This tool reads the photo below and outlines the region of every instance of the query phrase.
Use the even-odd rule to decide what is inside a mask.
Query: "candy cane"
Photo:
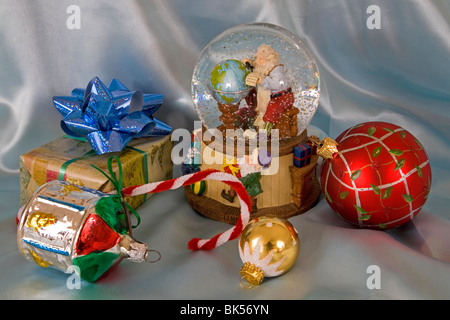
[[[236,192],[239,198],[240,206],[240,216],[235,226],[226,231],[215,236],[210,239],[205,239],[193,238],[188,243],[188,249],[193,250],[210,250],[240,236],[244,227],[248,224],[250,218],[251,204],[249,196],[241,182],[233,175],[216,170],[211,169],[201,171],[191,174],[186,175],[170,180],[129,187],[122,190],[122,196],[135,196],[147,193],[156,193],[168,190],[176,189],[183,186],[187,186],[203,180],[214,180],[221,181],[233,188]]]

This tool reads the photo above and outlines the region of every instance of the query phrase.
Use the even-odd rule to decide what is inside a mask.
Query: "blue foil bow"
[[[61,123],[61,127],[66,134],[75,137],[84,137],[91,145],[94,151],[98,154],[114,152],[119,152],[134,138],[161,136],[170,134],[172,127],[153,117],[153,113],[159,109],[163,101],[163,96],[159,94],[144,94],[139,91],[130,91],[118,79],[113,79],[108,88],[98,77],[94,77],[89,83],[86,89],[77,88],[72,91],[71,96],[53,96],[53,102],[56,108],[64,117]]]

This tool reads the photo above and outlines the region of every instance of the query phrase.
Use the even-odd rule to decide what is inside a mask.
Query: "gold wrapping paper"
[[[107,193],[113,190],[112,184],[99,172],[90,165],[95,165],[107,173],[107,159],[112,155],[119,155],[123,171],[123,187],[136,185],[165,180],[172,178],[173,166],[171,155],[173,144],[171,140],[171,134],[163,137],[133,139],[121,153],[97,155],[93,152],[89,143],[68,137],[61,137],[20,156],[20,179],[21,205],[25,204],[37,188],[50,181],[59,179],[69,181],[79,185],[102,191]],[[142,195],[125,199],[135,209],[144,202],[149,195]],[[114,173],[118,173],[117,163],[113,165]]]

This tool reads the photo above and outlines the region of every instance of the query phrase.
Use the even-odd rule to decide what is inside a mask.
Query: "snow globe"
[[[235,26],[218,35],[202,50],[194,69],[191,88],[194,106],[202,125],[193,131],[190,151],[183,165],[184,173],[207,169],[215,169],[232,174],[244,184],[252,203],[252,217],[271,215],[285,218],[305,212],[317,202],[321,190],[316,176],[317,158],[314,145],[309,142],[307,128],[318,106],[320,95],[319,73],[314,57],[298,36],[279,26],[265,23],[249,23]],[[233,189],[228,189],[219,181],[204,182],[186,188],[185,192],[189,203],[197,211],[205,216],[231,224],[235,223],[239,215],[239,203]]]

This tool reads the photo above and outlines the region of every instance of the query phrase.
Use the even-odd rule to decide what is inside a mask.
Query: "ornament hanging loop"
[[[153,249],[149,249],[148,245],[145,243],[137,241],[130,236],[126,235],[121,242],[122,247],[121,248],[124,256],[129,260],[139,263],[144,262],[153,263],[157,262],[161,259],[161,255],[159,251]],[[152,260],[150,256],[155,256]],[[156,253],[156,257],[154,254],[151,253]]]
[[[153,263],[157,262],[161,259],[161,255],[159,251],[155,250],[151,249],[153,250],[147,250],[144,257],[144,261],[148,263]],[[151,260],[149,258],[149,253],[156,253],[157,257],[155,259]]]

